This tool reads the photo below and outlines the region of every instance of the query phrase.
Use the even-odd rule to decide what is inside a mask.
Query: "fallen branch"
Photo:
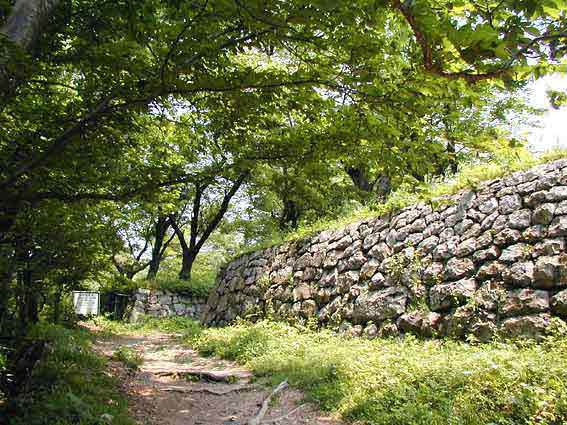
[[[263,402],[261,408],[257,415],[248,422],[248,425],[259,425],[262,420],[266,414],[269,407],[269,403],[272,398],[278,393],[282,391],[288,387],[288,383],[287,379],[279,384],[272,392]]]
[[[270,420],[268,423],[272,423],[275,424],[278,422],[287,418],[302,408],[306,406],[307,406],[307,404],[303,404],[292,410],[286,414],[275,419]]]

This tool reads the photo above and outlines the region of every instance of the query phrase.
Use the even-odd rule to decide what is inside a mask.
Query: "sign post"
[[[73,302],[75,313],[78,315],[88,316],[89,315],[99,315],[100,311],[100,293],[91,291],[73,291]]]

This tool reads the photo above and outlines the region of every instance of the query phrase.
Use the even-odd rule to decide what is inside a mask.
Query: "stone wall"
[[[559,160],[499,179],[484,182],[474,189],[436,200],[430,204],[419,204],[389,215],[356,223],[339,230],[326,231],[307,239],[292,242],[243,256],[224,267],[217,276],[217,287],[210,294],[202,319],[206,324],[225,325],[237,317],[270,315],[315,320],[324,325],[333,324],[354,335],[383,336],[411,332],[426,336],[443,335],[458,337],[469,335],[485,340],[497,333],[512,336],[541,337],[555,315],[567,319],[567,257],[565,250],[567,231],[567,160]]]
[[[130,321],[135,322],[143,315],[153,317],[160,317],[183,316],[199,319],[206,304],[206,299],[202,297],[197,297],[187,293],[182,293],[158,290],[139,289],[133,298],[134,303],[130,315]]]

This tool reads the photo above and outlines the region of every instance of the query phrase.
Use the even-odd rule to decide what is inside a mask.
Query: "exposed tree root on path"
[[[303,394],[299,391],[289,388],[273,391],[258,384],[251,383],[253,376],[251,372],[233,363],[214,358],[203,358],[192,350],[182,346],[172,337],[164,334],[155,335],[121,336],[97,342],[97,350],[110,357],[122,346],[136,351],[144,361],[137,371],[130,371],[121,363],[112,359],[109,364],[109,373],[118,377],[131,402],[131,413],[140,425],[248,425],[271,424],[286,425],[299,424],[322,425],[341,425],[340,421],[324,416],[311,404],[303,402]]]

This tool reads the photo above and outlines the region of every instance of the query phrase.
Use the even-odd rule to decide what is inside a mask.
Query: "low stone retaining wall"
[[[358,222],[340,230],[326,231],[307,239],[291,242],[240,257],[222,269],[217,278],[217,287],[210,295],[203,317],[205,324],[225,325],[239,316],[262,317],[268,314],[305,320],[311,318],[324,325],[336,325],[356,335],[381,336],[410,332],[425,336],[444,335],[460,337],[471,334],[484,341],[495,335],[541,337],[554,317],[567,319],[567,256],[565,252],[567,231],[567,160],[560,160],[500,179],[484,182],[474,189],[440,199],[432,203],[412,206],[390,215]]]
[[[130,321],[135,322],[143,315],[154,317],[186,316],[199,320],[204,307],[206,303],[206,298],[200,297],[185,293],[179,293],[170,291],[139,289],[134,296],[134,302],[132,310],[130,314]]]

